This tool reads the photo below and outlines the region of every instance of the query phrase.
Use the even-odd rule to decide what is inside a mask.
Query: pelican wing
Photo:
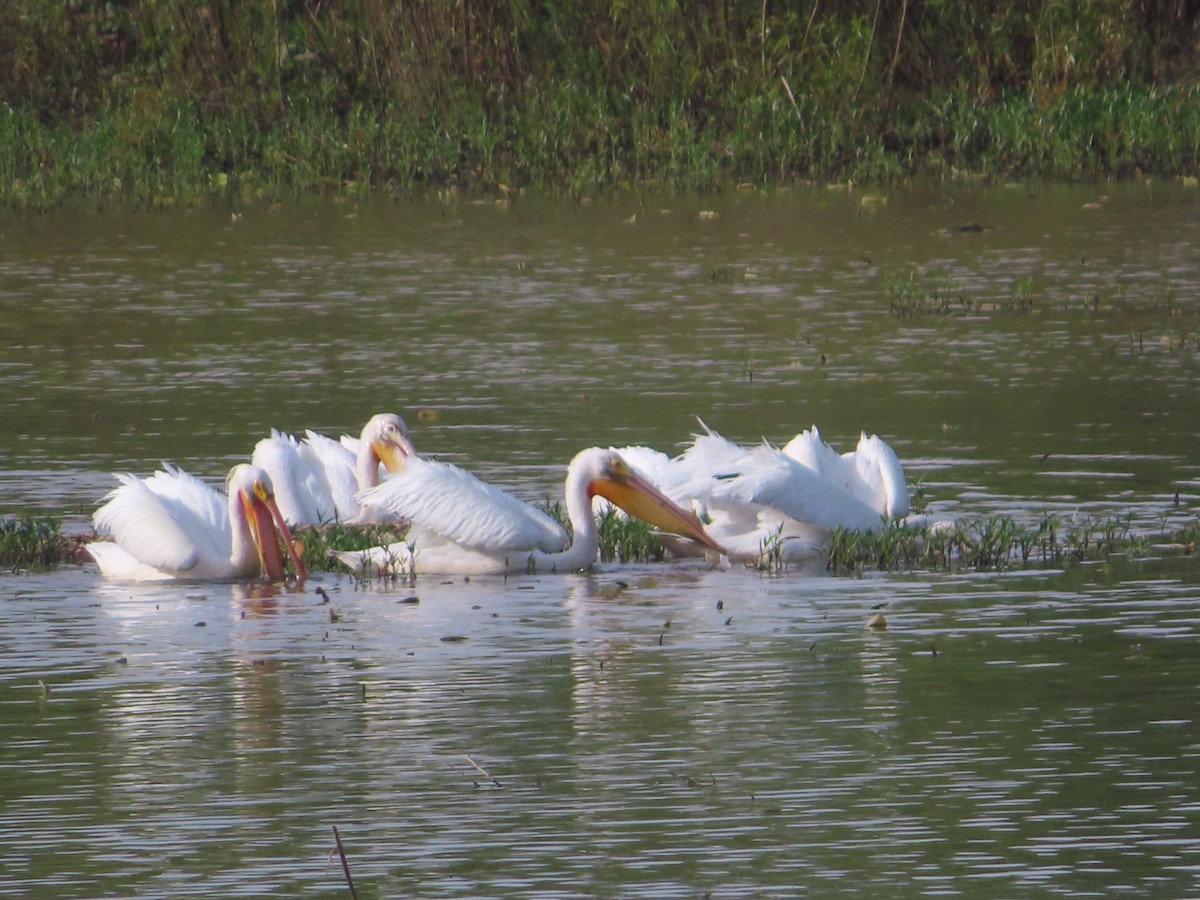
[[[678,457],[673,461],[671,479],[667,493],[676,499],[687,500],[698,499],[702,504],[711,501],[714,489],[725,479],[741,471],[741,466],[750,457],[750,451],[733,443],[705,425],[706,434],[694,435],[693,443]]]
[[[228,557],[232,540],[225,499],[202,481],[180,470],[167,467],[144,480],[128,474],[117,475],[121,485],[107,496],[106,503],[94,513],[94,524],[98,533],[111,535],[119,546],[140,562],[162,571],[183,573],[194,569],[202,559]]]
[[[567,533],[553,518],[453,465],[411,456],[402,471],[390,475],[379,485],[359,493],[358,500],[365,506],[373,506],[410,521],[459,545],[486,552],[499,553],[538,549],[548,552],[559,551],[569,543]]]
[[[646,446],[626,446],[619,448],[615,448],[617,453],[642,477],[676,502],[685,506],[700,493],[694,490],[691,481],[692,473],[682,465],[679,458],[668,457],[665,453]]]
[[[811,428],[796,435],[782,449],[782,453],[799,463],[830,480],[841,482],[848,467],[842,457],[834,448],[822,440],[818,427],[814,424]]]
[[[614,449],[624,460],[644,477],[661,489],[665,489],[664,485],[671,480],[672,460],[665,453],[646,446],[637,446],[631,445]]]
[[[231,540],[231,527],[229,522],[227,497],[202,480],[175,466],[164,462],[163,468],[144,479],[145,485],[168,506],[174,519],[191,534],[209,534],[220,544],[228,544]],[[228,553],[228,546],[222,551]]]
[[[294,524],[315,524],[321,520],[320,511],[314,499],[313,488],[318,483],[311,473],[309,464],[301,458],[299,441],[292,436],[272,429],[271,436],[261,440],[256,444],[250,461],[267,471],[271,479],[279,507],[285,519]],[[332,519],[332,509],[325,512],[325,519]]]
[[[711,494],[714,503],[748,503],[769,507],[795,520],[828,529],[839,527],[857,530],[874,530],[880,527],[881,514],[837,484],[831,482],[778,450],[765,445],[755,449],[739,464],[735,473],[719,479]]]
[[[325,522],[335,518],[343,522],[352,519],[358,514],[359,506],[355,498],[358,488],[355,471],[356,462],[355,455],[346,445],[308,429],[299,457],[308,462],[310,469],[321,474],[319,503],[326,506],[322,511]]]
[[[748,450],[730,441],[709,427],[701,420],[700,424],[705,428],[705,434],[693,435],[693,442],[681,456],[681,460],[688,460],[691,467],[709,472],[713,472],[732,465],[747,455]]]
[[[857,494],[881,513],[893,518],[901,518],[907,515],[909,508],[907,486],[902,465],[892,448],[876,435],[867,436],[864,432],[853,455],[856,470],[861,481],[862,491]]]

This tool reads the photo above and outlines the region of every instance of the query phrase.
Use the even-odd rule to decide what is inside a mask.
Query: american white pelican
[[[381,471],[399,471],[406,458],[417,455],[404,420],[396,414],[378,414],[368,421],[357,439],[344,436],[339,442],[309,430],[303,441],[275,430],[255,446],[251,462],[267,471],[275,487],[275,496],[285,520],[293,526],[325,524],[334,521],[358,523],[371,521],[377,516],[368,508],[362,507],[356,499],[356,493],[381,482]]]
[[[357,571],[427,574],[498,574],[508,572],[569,572],[588,568],[596,562],[600,537],[592,508],[593,497],[602,497],[653,526],[688,538],[720,553],[722,549],[707,535],[695,515],[679,507],[633,469],[614,449],[592,448],[579,452],[567,468],[564,499],[574,539],[550,516],[453,465],[419,458],[409,459],[401,472],[390,475],[378,486],[360,493],[361,502],[382,508],[412,523],[406,541],[365,551],[335,551],[331,554]]]
[[[111,535],[115,542],[92,542],[85,547],[106,577],[136,580],[194,579],[199,580],[285,579],[286,572],[280,548],[281,539],[300,580],[308,575],[293,545],[291,534],[275,502],[269,475],[259,467],[242,463],[232,468],[226,479],[227,496],[221,495],[199,479],[171,465],[145,479],[128,474],[116,475],[121,484],[105,498],[106,502],[93,515],[97,533]]]
[[[729,441],[702,423],[705,429],[679,457],[671,458],[647,448],[625,449],[674,500],[700,508],[708,532],[728,550],[731,559],[747,561],[760,560],[769,549],[787,562],[817,556],[826,548],[833,529],[878,531],[886,519],[899,519],[908,514],[908,493],[902,467],[893,450],[879,436],[862,434],[855,451],[841,454],[822,440],[816,426],[798,435],[781,449],[766,443],[747,449]]]

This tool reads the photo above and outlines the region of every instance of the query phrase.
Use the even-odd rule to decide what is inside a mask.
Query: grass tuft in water
[[[828,548],[828,570],[836,574],[849,574],[870,568],[882,571],[993,571],[1038,565],[1058,566],[1105,559],[1116,553],[1144,555],[1152,546],[1149,536],[1133,531],[1131,515],[1115,515],[1104,518],[1074,517],[1067,519],[1051,514],[1035,525],[1020,523],[1008,516],[968,518],[927,529],[901,523],[889,524],[876,533],[834,529]],[[1157,546],[1193,552],[1200,530],[1200,524],[1165,537]]]
[[[61,535],[61,521],[53,517],[17,516],[0,518],[0,566],[8,568],[49,567],[76,560],[80,549],[80,541]]]
[[[600,539],[599,557],[602,562],[657,562],[665,559],[665,549],[649,524],[641,520],[625,515],[609,505],[598,517],[597,523]],[[570,522],[561,503],[546,503],[542,506],[542,510],[557,521],[571,534]]]
[[[665,555],[664,547],[649,524],[639,519],[623,515],[610,507],[599,517],[598,524],[600,536],[600,560],[606,562],[661,562]]]
[[[408,529],[405,525],[387,524],[350,525],[335,522],[319,526],[298,528],[293,531],[293,536],[301,546],[301,557],[308,571],[346,571],[346,566],[329,555],[331,551],[360,551],[379,546],[386,546],[403,540]]]

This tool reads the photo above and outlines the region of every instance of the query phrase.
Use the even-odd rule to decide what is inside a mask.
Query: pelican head
[[[593,448],[581,452],[571,464],[586,467],[588,497],[601,496],[628,513],[664,531],[689,538],[723,555],[725,550],[709,536],[697,516],[674,502],[628,464],[616,449]]]
[[[362,443],[369,447],[378,464],[380,461],[389,472],[397,472],[403,468],[405,458],[418,455],[410,438],[407,425],[399,415],[387,413],[373,416],[364,427],[360,436]]]
[[[299,579],[303,580],[308,575],[295,546],[291,533],[276,503],[271,479],[265,470],[252,464],[239,464],[232,468],[226,478],[227,493],[232,497],[236,496],[244,512],[264,576],[273,581],[285,580],[286,573],[279,545],[281,539]]]

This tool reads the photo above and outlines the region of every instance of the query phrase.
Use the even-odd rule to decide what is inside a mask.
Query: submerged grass
[[[1117,553],[1144,555],[1154,550],[1191,555],[1200,543],[1200,520],[1173,532],[1163,530],[1157,537],[1134,530],[1131,515],[1099,518],[1047,516],[1036,525],[1022,524],[1008,516],[972,517],[928,528],[892,522],[875,533],[834,529],[827,550],[827,570],[841,576],[871,569],[881,571],[997,571],[1015,567],[1060,566],[1103,559]],[[81,547],[95,535],[64,536],[54,517],[0,517],[0,567],[13,569],[44,568],[87,561]],[[293,530],[308,571],[348,571],[328,554],[332,550],[361,550],[404,540],[404,526],[331,524]],[[664,546],[648,524],[609,510],[600,516],[601,562],[662,562],[667,556]],[[756,568],[772,575],[787,571],[783,540],[766,540]],[[396,573],[393,579],[411,580],[411,573]]]
[[[1134,532],[1130,515],[1102,518],[1048,516],[1035,525],[1020,523],[1008,516],[966,518],[926,529],[901,523],[889,524],[876,533],[834,529],[828,551],[828,570],[836,574],[849,574],[868,569],[883,571],[996,571],[1015,567],[1060,566],[1103,559],[1115,553],[1145,555],[1155,546],[1190,555],[1194,552],[1200,532],[1200,521],[1174,533],[1164,533],[1156,543],[1148,534]]]
[[[319,526],[298,528],[293,531],[293,536],[300,545],[301,558],[308,571],[347,571],[345,565],[329,556],[333,550],[360,551],[379,546],[384,546],[403,541],[408,528],[401,524],[381,524],[349,525],[335,522]]]
[[[887,300],[889,314],[899,319],[974,316],[978,317],[1011,315],[1022,316],[1046,313],[1086,316],[1092,318],[1122,318],[1133,327],[1128,333],[1131,350],[1144,351],[1148,343],[1175,352],[1200,350],[1200,308],[1188,303],[1181,303],[1171,292],[1135,300],[1119,287],[1110,294],[1096,290],[1077,293],[1044,294],[1037,291],[1031,278],[1022,278],[1002,293],[978,293],[956,283],[949,272],[936,268],[922,268],[884,274],[882,287]],[[1141,325],[1155,325],[1156,331],[1148,335]]]

